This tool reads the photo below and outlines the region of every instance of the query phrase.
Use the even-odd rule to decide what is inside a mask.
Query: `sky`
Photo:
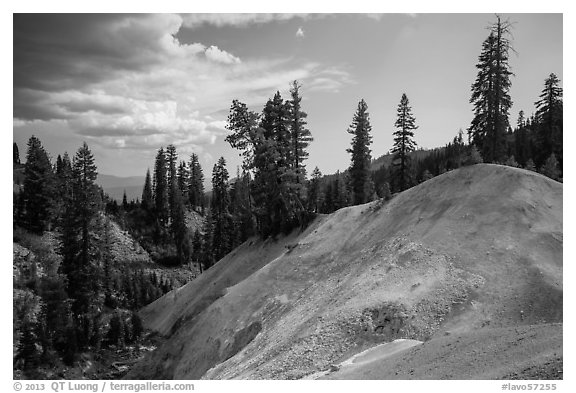
[[[309,148],[308,173],[316,166],[325,174],[348,168],[351,136],[347,131],[359,101],[364,98],[368,105],[373,134],[372,155],[374,159],[391,150],[397,106],[403,93],[407,93],[418,127],[414,137],[419,147],[430,148],[446,145],[461,129],[466,130],[473,116],[469,90],[478,72],[475,67],[488,26],[496,20],[493,14],[219,14],[15,14],[13,20],[13,138],[24,158],[27,141],[33,133],[40,139],[53,158],[65,151],[72,155],[85,140],[90,146],[100,173],[122,176],[142,176],[152,167],[157,150],[171,143],[175,145],[181,159],[189,160],[191,152],[198,153],[208,181],[213,166],[221,155],[227,160],[229,171],[234,174],[242,159],[224,140],[226,120],[232,100],[237,99],[247,104],[252,111],[260,112],[266,101],[278,91],[287,99],[290,81],[297,80],[302,84],[303,106],[314,140]],[[546,77],[553,72],[563,81],[563,14],[504,14],[500,16],[513,22],[513,46],[516,53],[510,53],[512,77],[510,123],[515,124],[519,110],[531,114]]]

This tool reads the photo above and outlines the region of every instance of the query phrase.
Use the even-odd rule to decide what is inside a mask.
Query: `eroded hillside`
[[[223,379],[300,378],[321,371],[367,348],[399,338],[427,341],[424,345],[409,349],[410,353],[443,340],[474,334],[489,340],[494,330],[562,322],[562,185],[533,172],[495,165],[475,165],[446,173],[398,195],[388,202],[380,201],[342,209],[328,216],[319,217],[306,231],[273,241],[249,241],[224,258],[199,278],[157,300],[140,312],[147,326],[168,337],[166,343],[135,367],[127,378]],[[539,360],[544,361],[553,355],[561,358],[561,332],[554,351]]]

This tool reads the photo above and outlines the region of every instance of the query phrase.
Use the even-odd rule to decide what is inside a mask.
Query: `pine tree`
[[[525,169],[528,170],[532,171],[536,171],[535,166],[535,165],[532,159],[528,159],[527,163],[526,161]]]
[[[472,165],[480,163],[484,163],[481,155],[479,151],[476,146],[471,146],[465,162],[467,166],[468,165]]]
[[[362,204],[370,201],[371,195],[371,185],[372,185],[370,173],[371,151],[369,147],[372,141],[371,130],[367,103],[362,99],[359,103],[351,125],[348,130],[348,133],[353,135],[352,143],[352,147],[346,150],[351,154],[351,164],[349,169],[352,195],[352,203],[355,205]]]
[[[232,147],[241,151],[240,155],[243,156],[243,170],[249,170],[255,168],[255,150],[257,146],[263,139],[262,131],[259,127],[259,115],[249,110],[246,105],[237,100],[233,100],[228,117],[226,128],[232,132],[225,139]]]
[[[413,139],[414,135],[413,130],[418,128],[415,124],[415,119],[412,113],[412,109],[409,105],[409,101],[407,95],[403,94],[397,109],[397,119],[395,123],[397,130],[394,134],[394,145],[391,152],[394,154],[393,160],[394,176],[394,180],[397,186],[398,191],[402,191],[410,187],[412,180],[410,174],[410,159],[409,154],[415,150],[416,144]]]
[[[202,245],[201,257],[203,265],[206,270],[210,268],[215,262],[215,258],[213,246],[214,227],[213,223],[212,214],[208,214],[205,221],[204,228],[204,233]]]
[[[481,150],[484,161],[489,162],[502,162],[505,157],[505,134],[509,124],[508,120],[509,110],[512,105],[509,90],[511,86],[510,77],[513,73],[509,70],[508,59],[508,52],[513,49],[509,38],[511,23],[507,21],[503,23],[497,15],[497,22],[490,27],[490,36],[483,42],[482,52],[479,58],[479,62],[476,66],[479,70],[476,80],[472,86],[472,95],[470,101],[474,106],[474,117],[468,131],[473,144]]]
[[[512,167],[519,167],[519,165],[516,161],[514,155],[513,155],[509,157],[504,164],[504,165]]]
[[[41,233],[48,228],[51,218],[52,205],[54,190],[54,180],[51,163],[47,153],[38,138],[32,136],[28,142],[28,149],[26,163],[24,172],[25,176],[23,187],[24,213],[24,226],[31,231],[37,233]]]
[[[514,154],[519,164],[522,165],[526,164],[527,160],[532,156],[532,151],[531,147],[532,143],[532,139],[530,133],[528,122],[524,115],[524,111],[520,109],[517,121],[516,129],[514,132]]]
[[[177,181],[178,187],[181,192],[181,195],[184,201],[188,202],[189,200],[188,194],[189,184],[189,172],[185,161],[180,161],[177,172]]]
[[[112,317],[110,321],[110,325],[108,333],[108,339],[110,344],[119,347],[123,347],[125,342],[124,337],[124,322],[119,312],[115,312]]]
[[[182,265],[183,264],[188,263],[190,256],[191,248],[188,230],[186,223],[186,211],[181,192],[176,181],[172,181],[171,198],[172,213],[171,228],[173,237],[176,245],[178,262]]]
[[[558,161],[554,153],[552,153],[547,159],[542,167],[540,171],[542,174],[554,180],[560,180],[560,171],[558,167]]]
[[[392,196],[389,184],[388,182],[384,182],[382,185],[382,198],[386,201],[390,200]]]
[[[520,129],[524,127],[525,125],[525,120],[524,111],[522,110],[520,110],[518,115],[517,124],[517,129]]]
[[[168,222],[169,212],[168,189],[169,185],[167,175],[167,169],[165,155],[163,148],[160,148],[156,156],[154,172],[154,193],[155,213],[160,229],[164,228]]]
[[[177,181],[177,162],[178,156],[176,151],[176,147],[172,144],[169,144],[166,148],[165,156],[167,169],[167,183],[170,188],[172,183]]]
[[[15,143],[17,142],[13,142],[13,164],[21,165],[20,159],[18,145]]]
[[[131,317],[132,332],[132,336],[131,338],[133,342],[137,341],[141,336],[144,330],[142,321],[138,314],[136,312],[132,312]]]
[[[314,213],[318,213],[320,211],[321,201],[321,183],[322,174],[318,167],[315,167],[311,175],[310,185],[308,189],[308,198],[307,196],[308,204],[308,210]]]
[[[202,238],[200,232],[197,230],[195,230],[193,238],[192,244],[194,259],[195,259],[197,263],[199,268],[199,272],[202,273],[201,255],[202,249]]]
[[[23,369],[27,371],[34,370],[38,364],[40,359],[40,355],[36,347],[37,340],[37,336],[35,332],[36,325],[30,322],[26,322],[21,326],[22,335],[18,348],[17,357],[23,361]]]
[[[67,198],[66,214],[63,220],[63,225],[61,241],[61,252],[63,259],[61,267],[62,271],[68,278],[68,294],[73,299],[72,310],[75,316],[88,313],[91,305],[98,294],[100,282],[94,263],[92,246],[93,242],[91,231],[91,224],[98,210],[98,189],[95,183],[97,173],[94,158],[86,143],[84,143],[75,156],[72,166],[72,192]]]
[[[305,167],[303,162],[309,155],[307,151],[305,150],[313,140],[311,133],[306,127],[306,121],[307,113],[301,110],[301,104],[302,98],[300,95],[300,89],[302,86],[296,80],[291,83],[290,88],[291,99],[288,103],[289,112],[288,113],[293,149],[292,155],[294,161],[293,168],[296,172],[296,183],[303,184],[305,176]]]
[[[266,104],[260,116],[248,110],[245,104],[234,99],[231,107],[227,127],[233,133],[225,138],[233,148],[239,149],[244,158],[243,169],[255,173],[250,192],[254,202],[251,207],[256,218],[257,230],[263,237],[289,231],[296,225],[304,223],[305,208],[302,201],[305,197],[304,186],[305,173],[302,162],[306,155],[305,148],[310,139],[303,122],[304,114],[300,108],[299,86],[296,82],[296,89],[292,89],[294,101],[285,102],[278,91]]]
[[[432,179],[434,176],[426,169],[423,174],[422,177],[422,181],[426,181]]]
[[[128,203],[127,199],[126,190],[123,191],[122,207],[124,211],[127,211],[128,209]]]
[[[537,142],[538,152],[537,163],[541,163],[544,159],[554,153],[562,163],[563,115],[563,90],[559,85],[560,81],[554,73],[551,73],[549,77],[545,80],[545,86],[540,96],[540,99],[535,104],[537,108],[536,117],[538,124]]]
[[[211,213],[213,225],[212,242],[212,249],[216,260],[220,260],[223,257],[231,250],[232,234],[232,224],[229,210],[230,206],[230,199],[228,191],[228,172],[226,168],[226,161],[222,156],[215,165],[213,169],[212,180],[213,193],[211,207]]]
[[[113,296],[113,276],[112,265],[113,261],[112,252],[112,243],[111,234],[112,226],[109,219],[105,217],[102,228],[100,249],[101,247],[101,256],[103,267],[103,281],[104,303],[107,307],[115,308],[116,302]]]
[[[53,200],[53,217],[60,223],[65,213],[65,205],[66,197],[72,193],[72,165],[68,153],[64,153],[63,158],[59,155],[56,162],[54,186],[56,191]]]
[[[239,245],[255,233],[251,209],[250,186],[250,174],[246,172],[240,173],[240,169],[237,167],[237,176],[230,189],[230,210],[232,217],[233,225],[232,248],[233,248]]]
[[[145,182],[142,194],[142,202],[141,204],[143,209],[148,211],[152,209],[154,205],[153,193],[152,188],[151,180],[150,171],[151,170],[147,169],[145,180]]]
[[[194,153],[191,156],[189,168],[190,173],[189,177],[189,181],[188,194],[191,207],[197,207],[204,208],[204,178],[203,171],[199,162],[198,155]]]

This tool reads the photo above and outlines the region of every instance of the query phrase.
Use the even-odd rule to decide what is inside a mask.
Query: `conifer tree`
[[[382,197],[385,201],[390,200],[392,196],[391,193],[390,187],[388,182],[384,182],[382,186]]]
[[[504,165],[512,167],[519,167],[519,165],[516,161],[514,155],[513,155],[509,157],[508,158],[504,164]]]
[[[127,211],[128,209],[128,203],[127,199],[126,190],[123,191],[122,207],[124,211]]]
[[[202,245],[201,257],[205,270],[209,269],[215,262],[215,256],[213,246],[214,225],[213,224],[212,214],[208,214],[205,221],[204,228],[204,233]]]
[[[144,330],[142,321],[140,317],[136,312],[132,312],[131,317],[132,332],[132,336],[131,338],[133,342],[137,341],[141,336]]]
[[[202,250],[202,238],[200,232],[196,229],[194,233],[192,244],[193,254],[195,260],[198,265],[199,271],[201,274],[202,272],[201,254]]]
[[[225,139],[232,147],[241,151],[240,155],[243,157],[243,169],[247,171],[256,168],[255,155],[255,149],[261,143],[263,139],[262,131],[259,127],[259,115],[249,110],[245,104],[237,100],[233,100],[227,122],[226,128],[232,132]]]
[[[99,208],[99,190],[95,183],[97,173],[94,158],[87,144],[85,143],[77,151],[72,164],[72,180],[71,193],[66,196],[66,205],[61,238],[61,254],[63,258],[60,271],[67,276],[67,291],[72,301],[72,312],[75,317],[77,333],[78,347],[82,348],[89,343],[91,334],[90,327],[94,318],[94,311],[99,305],[102,278],[99,269],[98,262],[94,259],[97,252],[92,232],[94,219]]]
[[[72,165],[67,151],[61,158],[60,154],[56,162],[54,187],[56,191],[53,200],[53,214],[57,221],[61,221],[65,212],[64,213],[66,196],[71,194],[72,186]]]
[[[318,213],[320,211],[321,201],[321,183],[322,173],[316,165],[311,175],[310,185],[308,189],[308,198],[307,196],[308,204],[308,210],[314,213]]]
[[[412,109],[409,105],[409,101],[407,95],[403,94],[397,109],[397,119],[394,126],[398,129],[394,133],[394,144],[392,150],[393,156],[393,174],[395,183],[398,191],[402,191],[411,186],[410,165],[410,159],[409,154],[416,149],[416,144],[413,139],[414,137],[414,130],[418,128],[415,124],[415,119],[412,113]]]
[[[510,77],[513,73],[509,70],[508,57],[509,50],[513,50],[509,39],[511,23],[507,21],[503,23],[497,15],[497,22],[490,27],[490,35],[484,42],[477,66],[479,71],[476,79],[472,87],[472,95],[470,101],[474,106],[474,117],[468,131],[472,141],[481,151],[485,162],[502,162],[505,157],[505,134],[509,124],[508,120],[509,110],[512,105],[509,90],[511,86]]]
[[[21,163],[20,160],[19,151],[18,146],[16,142],[13,142],[13,163],[18,165]]]
[[[524,111],[522,110],[520,110],[518,115],[517,124],[517,129],[520,129],[524,127],[525,125],[525,120]]]
[[[112,317],[110,321],[110,325],[108,333],[108,339],[111,345],[115,345],[119,347],[123,347],[125,342],[124,337],[124,322],[119,312],[115,312]]]
[[[36,325],[30,322],[25,322],[21,328],[22,333],[17,354],[17,358],[21,359],[23,362],[23,369],[27,371],[34,370],[38,364],[40,359],[40,355],[36,347],[36,344],[38,340],[35,331]]]
[[[226,162],[222,156],[215,165],[213,169],[212,180],[213,193],[211,207],[212,227],[212,248],[216,262],[224,256],[231,250],[232,234],[232,225],[230,213],[230,199],[228,191],[228,172],[226,168]]]
[[[54,189],[54,181],[51,163],[47,153],[38,138],[32,136],[28,142],[28,149],[25,168],[25,178],[23,186],[24,214],[24,224],[26,228],[35,233],[41,233],[48,228],[50,222]]]
[[[166,148],[165,156],[167,171],[167,181],[168,187],[171,187],[172,183],[177,181],[177,162],[178,156],[176,151],[176,147],[172,144],[169,144]]]
[[[516,129],[514,132],[514,155],[520,165],[526,164],[528,159],[532,156],[532,139],[527,119],[525,118],[524,111],[520,109],[517,121]]]
[[[192,153],[190,161],[189,170],[190,171],[188,193],[190,204],[193,207],[197,207],[204,208],[204,178],[203,171],[199,162],[198,155],[194,153]]]
[[[348,130],[348,133],[353,135],[352,143],[352,147],[346,150],[351,154],[351,162],[349,170],[352,195],[352,203],[355,205],[362,204],[370,201],[372,184],[370,173],[371,151],[369,147],[372,141],[371,130],[367,103],[362,99],[359,103],[351,125]]]
[[[262,236],[275,235],[280,232],[286,232],[298,224],[303,224],[305,212],[303,200],[305,196],[305,173],[302,161],[307,155],[305,149],[310,140],[303,119],[305,115],[300,107],[299,84],[292,85],[293,100],[285,102],[278,91],[266,104],[260,116],[248,110],[245,104],[234,99],[231,107],[227,127],[232,132],[226,139],[232,147],[239,149],[244,158],[243,165],[244,170],[253,172],[254,176],[250,192],[253,198],[252,210],[256,218],[258,231]]]
[[[540,171],[542,174],[554,180],[560,180],[560,171],[558,167],[558,161],[554,153],[552,153],[547,159],[542,167]]]
[[[288,113],[290,129],[293,147],[293,168],[296,172],[296,183],[300,184],[304,184],[305,172],[305,167],[303,162],[309,155],[306,149],[313,140],[311,133],[306,127],[306,121],[307,113],[301,109],[301,103],[302,99],[300,92],[301,85],[296,80],[291,83],[290,88],[291,99],[288,103],[289,113]]]
[[[67,210],[73,216],[67,221],[68,225],[72,224],[70,228],[66,228],[66,234],[70,230],[79,235],[63,238],[63,244],[71,242],[76,244],[66,244],[79,254],[75,255],[66,255],[63,265],[67,268],[69,295],[74,299],[73,310],[77,316],[88,311],[98,284],[96,279],[91,252],[91,247],[93,240],[90,231],[92,221],[97,212],[97,195],[98,191],[95,182],[97,174],[94,158],[85,141],[76,154],[72,166],[72,198],[68,201],[72,204]]]
[[[168,189],[169,185],[167,175],[167,169],[164,150],[160,148],[156,157],[154,171],[154,191],[155,213],[156,217],[161,228],[165,227],[168,222],[169,212],[169,199],[168,201],[169,194]]]
[[[151,170],[147,169],[145,180],[145,182],[142,194],[142,200],[141,204],[143,209],[149,211],[147,210],[151,210],[154,206],[153,194],[151,180],[150,171]]]
[[[554,73],[551,73],[545,81],[543,90],[538,100],[535,104],[537,109],[536,114],[536,120],[538,123],[538,131],[537,136],[538,150],[537,164],[543,161],[553,153],[562,163],[563,115],[563,90],[559,85],[560,81]]]
[[[250,192],[250,175],[246,172],[240,173],[239,167],[237,170],[237,175],[235,180],[232,184],[230,190],[230,210],[232,217],[233,225],[232,248],[238,246],[248,238],[254,234],[254,227],[252,218]]]
[[[177,256],[179,264],[184,264],[188,262],[190,257],[191,248],[188,230],[186,223],[186,211],[181,192],[176,181],[172,182],[171,198],[172,214],[171,227],[172,233],[176,246],[177,252]]]
[[[188,194],[189,184],[189,172],[185,161],[180,161],[177,172],[177,184],[182,196],[183,200],[187,202],[189,199]]]

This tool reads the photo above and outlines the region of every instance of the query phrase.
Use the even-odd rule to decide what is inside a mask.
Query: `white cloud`
[[[220,62],[226,64],[238,64],[241,62],[239,58],[225,51],[220,49],[216,46],[211,46],[205,50],[205,54],[208,59],[213,61]]]
[[[205,24],[211,24],[219,27],[226,26],[244,27],[255,24],[263,24],[278,21],[285,21],[296,18],[304,19],[308,19],[314,16],[319,17],[323,15],[317,14],[314,15],[303,13],[298,14],[294,13],[216,13],[208,14],[199,13],[195,14],[188,14],[182,15],[185,27],[195,28]]]
[[[20,127],[30,121],[41,120],[40,127],[46,127],[49,122],[66,122],[67,129],[100,145],[114,149],[150,150],[173,142],[177,147],[192,146],[197,150],[204,145],[214,144],[217,137],[225,133],[226,113],[233,99],[239,99],[257,110],[277,90],[287,93],[289,83],[296,79],[302,82],[308,91],[337,91],[351,80],[348,72],[341,67],[326,67],[317,63],[304,63],[288,58],[260,59],[240,58],[216,46],[207,46],[201,43],[184,44],[174,37],[184,23],[242,24],[261,23],[270,20],[286,20],[298,16],[283,14],[221,14],[185,16],[163,15],[115,16],[109,21],[105,15],[79,22],[88,33],[75,37],[73,31],[64,31],[61,38],[50,36],[50,29],[36,37],[26,37],[28,41],[44,43],[47,39],[57,56],[38,45],[38,53],[24,53],[29,57],[36,54],[40,59],[29,71],[29,77],[22,80],[22,84],[14,82],[14,127]]]
[[[304,38],[305,34],[304,31],[302,27],[301,28],[300,26],[296,32],[295,36],[298,38]]]

